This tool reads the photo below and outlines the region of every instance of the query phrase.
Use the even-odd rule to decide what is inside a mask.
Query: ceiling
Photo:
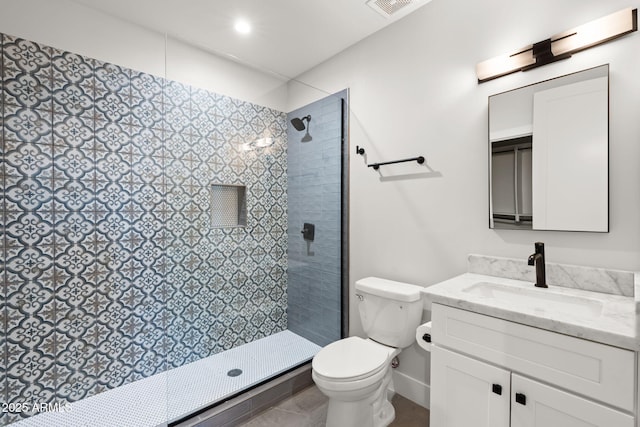
[[[249,66],[287,78],[293,78],[310,69],[352,45],[419,8],[431,0],[378,0],[385,3],[407,2],[411,3],[390,16],[386,17],[369,7],[364,0],[138,0],[71,0],[97,10],[198,47],[215,54],[228,57]],[[251,34],[241,35],[234,30],[234,21],[239,18],[243,18],[250,22],[253,28]]]

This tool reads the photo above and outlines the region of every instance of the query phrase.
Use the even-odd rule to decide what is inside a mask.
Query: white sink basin
[[[633,350],[640,349],[640,326],[636,327],[640,316],[636,316],[637,301],[632,297],[593,292],[579,289],[552,285],[548,288],[537,288],[530,282],[502,277],[471,273],[465,273],[423,289],[426,310],[430,309],[434,304],[439,304],[547,330]]]
[[[536,288],[532,285],[528,288],[517,286],[486,282],[477,282],[461,290],[463,292],[480,297],[492,298],[508,304],[512,304],[515,306],[524,306],[535,311],[549,311],[562,312],[573,315],[582,316],[597,317],[601,315],[603,307],[603,303],[597,300],[585,297],[560,294],[546,288]]]

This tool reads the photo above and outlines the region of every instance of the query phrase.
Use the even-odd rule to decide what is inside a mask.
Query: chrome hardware
[[[356,296],[359,300],[360,301],[364,301],[364,296],[360,294],[356,294]]]

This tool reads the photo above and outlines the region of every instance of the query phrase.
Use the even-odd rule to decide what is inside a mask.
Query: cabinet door
[[[431,382],[430,427],[509,427],[510,379],[510,372],[434,345],[431,352]]]
[[[634,427],[634,421],[632,416],[601,405],[580,397],[517,375],[512,374],[512,386],[511,427]]]

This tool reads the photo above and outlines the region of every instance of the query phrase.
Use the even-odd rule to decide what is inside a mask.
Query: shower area
[[[320,348],[346,334],[347,232],[347,91],[330,95],[288,113],[9,35],[0,33],[1,66],[2,225],[0,274],[3,280],[0,345],[0,426],[155,426],[175,423],[309,361]]]

